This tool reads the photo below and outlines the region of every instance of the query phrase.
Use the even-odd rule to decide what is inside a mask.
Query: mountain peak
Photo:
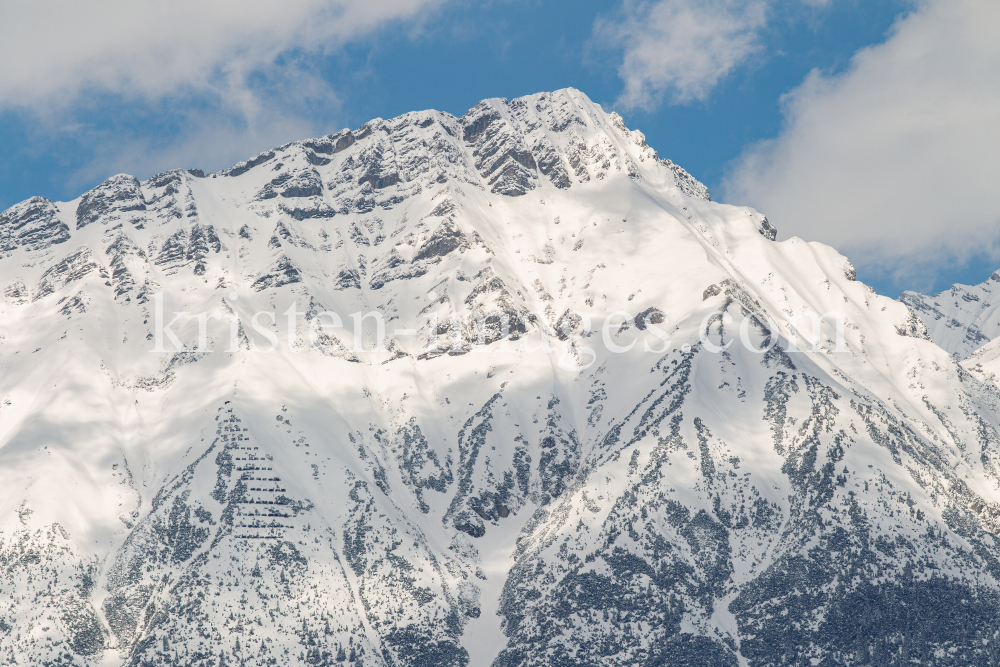
[[[915,313],[925,324],[932,339],[959,360],[965,359],[988,342],[1000,336],[1000,270],[987,280],[975,286],[956,284],[949,289],[931,296],[909,291],[903,293],[899,300],[913,309]]]
[[[780,242],[766,217],[753,209],[712,202],[704,186],[577,90],[482,101],[460,117],[424,110],[273,148],[216,174],[177,169],[143,180],[117,175],[69,203],[34,198],[0,213],[0,658],[5,663],[103,665],[293,664],[415,667],[784,664],[793,655],[848,664],[887,663],[922,654],[974,665],[996,655],[1000,515],[1000,397],[985,354],[967,369],[927,338],[911,307],[873,294],[834,249],[795,238]]]

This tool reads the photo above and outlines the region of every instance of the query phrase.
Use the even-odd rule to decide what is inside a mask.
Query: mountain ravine
[[[913,306],[876,295],[834,249],[794,238],[779,243],[768,219],[752,209],[713,203],[706,188],[577,90],[485,100],[461,117],[426,110],[275,148],[219,173],[173,170],[142,181],[119,174],[69,203],[33,198],[0,213],[0,659],[4,665],[152,666],[333,665],[381,667],[1000,665],[1000,397],[995,374],[934,344]],[[384,319],[385,345],[379,349],[376,315]]]

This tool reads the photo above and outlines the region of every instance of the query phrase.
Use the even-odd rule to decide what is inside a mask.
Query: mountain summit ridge
[[[912,307],[928,328],[929,334],[940,346],[950,352],[959,360],[963,360],[990,341],[1000,336],[1000,314],[992,303],[998,301],[997,294],[1000,290],[1000,271],[994,273],[986,281],[974,286],[955,284],[949,289],[931,296],[909,291],[904,292],[900,297],[900,301]]]
[[[482,101],[461,117],[425,110],[278,147],[215,174],[176,169],[142,181],[119,174],[69,203],[33,198],[0,214],[0,661],[12,664],[441,666],[891,664],[989,664],[1000,659],[1000,522],[1000,390],[985,370],[963,366],[931,340],[910,306],[876,295],[833,248],[795,238],[777,243],[774,227],[756,210],[712,202],[705,187],[577,90]]]

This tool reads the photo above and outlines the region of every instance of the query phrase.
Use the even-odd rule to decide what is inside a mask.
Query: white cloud
[[[284,3],[267,0],[173,0],[167,3],[142,0],[13,0],[3,5],[0,37],[0,110],[27,118],[33,146],[50,145],[65,137],[88,161],[68,177],[66,187],[76,189],[122,171],[144,176],[178,166],[218,169],[280,143],[337,129],[329,125],[340,109],[339,94],[311,68],[315,56],[333,53],[352,40],[392,24],[418,25],[446,0],[300,0]]]
[[[760,31],[765,27],[769,10],[768,0],[661,0],[651,3],[625,0],[618,20],[599,20],[595,26],[595,34],[601,41],[623,48],[623,60],[618,72],[626,85],[618,103],[625,107],[651,109],[659,104],[664,94],[669,93],[673,102],[680,103],[704,99],[721,79],[761,48]]]
[[[278,55],[292,51],[326,52],[391,20],[411,19],[443,0],[299,0],[285,3],[268,0],[174,0],[167,2],[124,0],[94,0],[86,3],[75,0],[17,0],[5,3],[0,32],[0,107],[59,108],[92,91],[153,98],[180,92],[204,90],[246,90],[246,77],[263,68],[273,67]]]
[[[977,0],[928,0],[898,22],[884,43],[858,51],[847,71],[831,76],[815,71],[785,99],[786,125],[778,137],[750,148],[731,168],[724,184],[724,199],[754,206],[769,216],[783,237],[793,235],[826,242],[849,254],[856,262],[900,276],[930,271],[987,251],[1000,258],[1000,44],[1000,3]]]

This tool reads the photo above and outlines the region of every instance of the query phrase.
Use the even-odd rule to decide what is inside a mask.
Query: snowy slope
[[[929,335],[938,344],[961,360],[965,358],[989,341],[1000,336],[1000,272],[996,272],[986,282],[973,286],[955,284],[947,291],[931,296],[909,291],[903,293],[898,300],[913,308],[917,316],[925,323]]]
[[[511,100],[485,100],[462,117],[423,111],[271,150],[216,175],[174,170],[141,182],[120,174],[71,203],[32,199],[2,214],[0,343],[0,660],[5,664],[150,665],[703,665],[989,663],[999,652],[1000,393],[986,371],[966,368],[928,339],[910,309],[855,282],[848,260],[829,247],[794,239],[778,243],[767,219],[751,209],[712,203],[704,187],[577,90],[568,89]],[[377,350],[372,318],[356,340],[352,314],[384,313],[388,344]],[[769,331],[751,319],[740,342],[740,324],[751,310],[768,313],[778,346],[760,351]],[[182,352],[155,326],[158,303],[176,332]],[[807,317],[829,313],[844,317],[842,344],[831,316],[814,332]]]

